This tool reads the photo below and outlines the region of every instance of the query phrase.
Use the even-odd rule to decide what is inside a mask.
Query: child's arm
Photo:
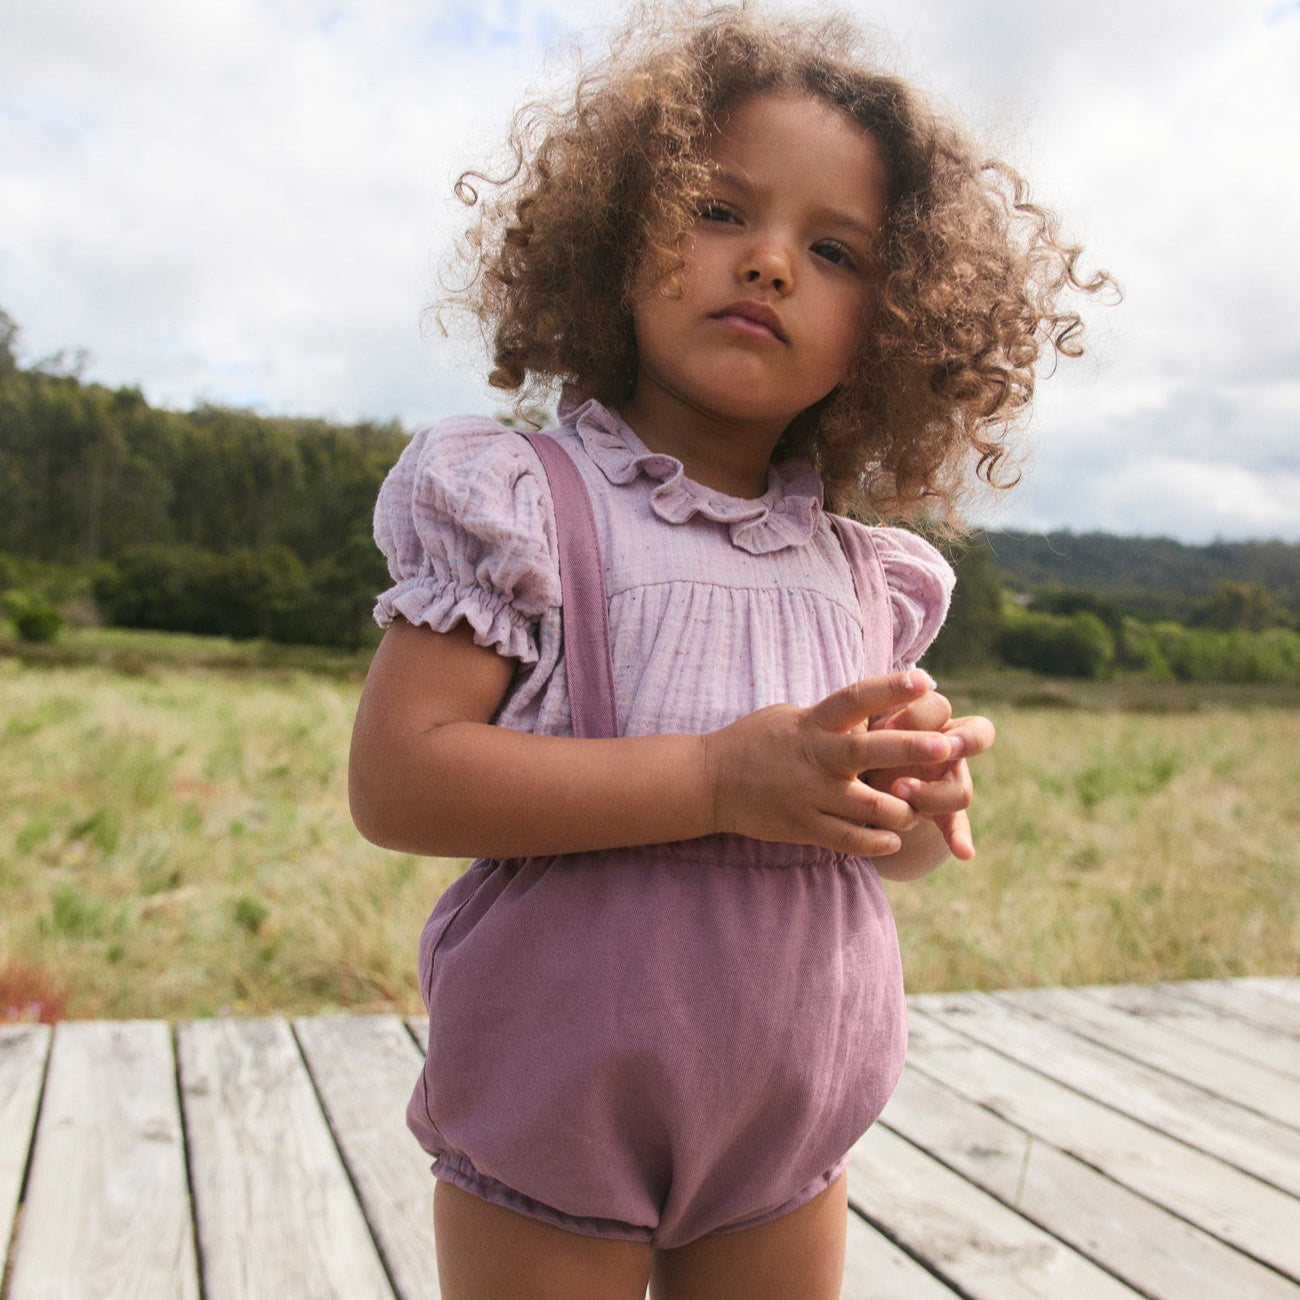
[[[852,685],[810,708],[773,705],[706,736],[675,735],[609,740],[578,740],[521,733],[489,724],[510,684],[514,662],[475,644],[463,623],[445,635],[397,621],[389,628],[371,666],[354,728],[349,777],[351,807],[358,829],[373,842],[405,851],[440,856],[525,856],[664,842],[727,830],[764,839],[819,844],[834,850],[870,857],[894,852],[917,817],[906,802],[855,779],[870,767],[912,768],[951,758],[952,743],[940,734],[919,730],[866,731],[866,718],[903,706],[929,691],[922,674],[897,674]]]

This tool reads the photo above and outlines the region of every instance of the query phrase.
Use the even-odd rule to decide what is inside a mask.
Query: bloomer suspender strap
[[[893,629],[885,574],[878,554],[864,530],[853,525],[851,520],[826,512],[848,562],[850,572],[859,602],[863,627],[865,675],[872,676],[892,670],[894,664]]]
[[[583,738],[613,738],[619,735],[613,680],[607,600],[598,534],[589,496],[576,465],[557,440],[541,432],[521,431],[539,456],[549,484],[554,508],[561,585],[563,642],[574,737]]]
[[[613,738],[619,735],[614,691],[606,590],[598,535],[589,495],[575,464],[556,439],[540,432],[521,431],[539,456],[550,487],[554,510],[561,581],[563,641],[574,736],[581,738]],[[863,627],[865,672],[870,675],[893,668],[893,635],[891,621],[878,615],[889,608],[885,577],[878,554],[862,531],[829,512],[828,517],[847,560],[860,607]]]

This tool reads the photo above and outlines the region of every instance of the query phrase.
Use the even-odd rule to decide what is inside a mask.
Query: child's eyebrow
[[[812,214],[815,220],[849,230],[872,242],[880,236],[879,227],[841,210],[832,208],[819,208]],[[757,188],[749,178],[737,172],[715,167],[713,171],[713,179],[719,185],[733,188],[752,198],[757,192]]]

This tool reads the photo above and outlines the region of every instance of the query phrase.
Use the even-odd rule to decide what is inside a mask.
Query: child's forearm
[[[949,759],[954,742],[939,734],[904,729],[867,731],[861,723],[928,690],[926,682],[905,673],[854,683],[811,707],[770,705],[709,734],[586,740],[521,733],[491,723],[510,683],[513,664],[475,643],[461,626],[444,635],[398,623],[389,630],[375,655],[358,710],[349,767],[349,797],[354,820],[364,836],[385,847],[436,856],[529,856],[648,844],[730,832],[767,840],[815,844],[857,856],[892,854],[916,819],[908,802],[856,779],[862,770],[908,769]]]
[[[902,846],[896,853],[873,859],[878,872],[882,878],[897,881],[912,881],[929,874],[948,860],[951,855],[949,847],[940,829],[933,821],[922,819],[911,829],[901,833]]]
[[[382,763],[355,764],[351,780],[351,805],[358,829],[369,839],[390,849],[436,856],[522,856],[572,852],[694,838],[715,830],[703,736],[671,735],[611,740],[578,740],[521,733],[490,724],[466,721],[444,724],[427,733],[389,738],[404,752],[387,752]]]

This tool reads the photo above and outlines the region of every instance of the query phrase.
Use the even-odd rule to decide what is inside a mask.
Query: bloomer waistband
[[[831,851],[820,846],[781,842],[769,842],[732,834],[717,834],[698,838],[637,847],[608,849],[563,855],[563,860],[577,865],[598,866],[604,859],[624,869],[640,860],[648,862],[698,862],[711,868],[726,867],[800,868],[811,867],[834,868],[848,866],[858,870],[871,860]],[[552,861],[554,854],[516,860],[523,862]]]

